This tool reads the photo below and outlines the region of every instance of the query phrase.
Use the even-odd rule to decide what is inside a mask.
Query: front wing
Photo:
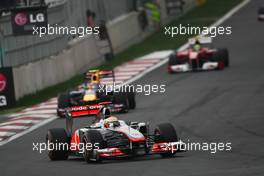
[[[172,153],[181,152],[181,148],[182,142],[180,141],[178,142],[173,142],[165,143],[167,142],[159,143],[154,143],[148,153],[148,155],[158,154],[167,153]],[[99,157],[104,158],[110,158],[127,157],[133,155],[138,155],[142,154],[139,149],[139,153],[129,153],[119,148],[107,148],[105,149],[100,149],[96,150],[96,153]],[[144,150],[143,154],[145,152]]]
[[[218,62],[207,62],[203,64],[201,68],[197,68],[193,69],[189,63],[174,65],[169,65],[168,68],[169,72],[177,73],[178,71],[179,73],[182,72],[199,71],[204,71],[215,70],[219,69],[220,65],[220,63]]]

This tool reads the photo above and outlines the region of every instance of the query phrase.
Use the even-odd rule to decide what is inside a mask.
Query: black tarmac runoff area
[[[82,159],[72,157],[66,161],[50,161],[46,153],[41,154],[33,150],[33,142],[44,142],[47,129],[65,127],[65,119],[58,119],[5,145],[0,147],[0,176],[15,176],[19,175],[32,176],[50,176],[54,175],[67,176],[79,176],[83,175],[90,176],[153,176],[168,175],[190,176],[194,175],[201,176],[242,176],[246,175],[251,176],[264,175],[264,58],[264,24],[257,20],[258,9],[264,2],[254,0],[221,25],[232,27],[232,34],[215,38],[214,42],[216,47],[225,47],[229,49],[230,55],[230,67],[222,71],[200,72],[168,75],[165,65],[153,71],[135,83],[142,84],[166,84],[166,92],[153,94],[149,96],[137,95],[137,109],[125,114],[117,115],[121,119],[132,121],[145,121],[155,125],[164,122],[172,123],[183,141],[212,143],[217,142],[232,143],[232,151],[218,151],[213,154],[209,151],[191,151],[177,154],[172,158],[162,158],[158,156],[150,156],[128,159],[108,161],[97,164],[88,164]],[[89,118],[75,119],[76,127],[80,127],[88,123]]]

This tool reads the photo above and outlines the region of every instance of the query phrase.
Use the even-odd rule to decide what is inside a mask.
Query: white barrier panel
[[[91,36],[86,38],[78,41],[71,45],[70,49],[64,51],[57,56],[53,56],[49,58],[40,60],[39,61],[13,68],[14,79],[16,99],[18,99],[26,95],[34,93],[48,87],[52,86],[70,79],[70,78],[87,70],[92,67],[98,66],[103,63],[103,58],[100,53],[99,48],[96,47],[96,43],[95,39]]]
[[[123,15],[107,24],[108,31],[114,52],[116,53],[120,51],[121,51],[129,46],[134,43],[134,41],[138,39],[143,32],[142,31],[140,28],[138,18],[138,13],[136,12],[131,12],[131,13]]]

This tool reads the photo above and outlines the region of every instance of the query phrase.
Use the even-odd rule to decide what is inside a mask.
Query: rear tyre
[[[180,64],[180,62],[178,58],[177,57],[177,53],[174,53],[169,56],[168,67],[168,73],[173,73],[172,69],[171,71],[171,66],[178,65]]]
[[[224,61],[224,65],[225,67],[229,67],[229,53],[227,49],[225,48],[221,48],[223,49],[219,49],[219,52],[218,50],[221,59]]]
[[[169,123],[161,123],[163,124],[159,124],[155,130],[154,135],[155,133],[155,142],[176,142],[178,141],[178,137],[175,128]],[[175,155],[175,152],[169,152],[167,153],[162,153],[161,156],[164,157],[171,157]]]
[[[101,162],[102,160],[98,154],[96,152],[97,149],[102,149],[106,148],[106,143],[103,138],[100,132],[96,130],[89,130],[84,136],[82,142],[83,140],[84,146],[86,146],[88,144],[93,147],[89,148],[87,148],[85,147],[84,150],[83,156],[86,162],[90,163],[91,162]]]
[[[129,107],[129,109],[135,109],[136,107],[135,92],[129,91],[128,89],[127,94],[128,101]]]
[[[180,62],[178,58],[177,57],[177,53],[173,53],[175,54],[171,54],[169,57],[169,65],[176,65],[180,64]]]
[[[64,109],[69,107],[70,105],[70,100],[69,93],[67,92],[65,93],[63,93],[58,96],[58,104],[57,115],[62,118],[65,116],[61,113],[60,111],[59,113],[59,109]]]
[[[218,68],[216,69],[221,70],[223,70],[225,66],[224,56],[222,51],[220,48],[218,51],[213,54],[212,59],[211,57],[209,61],[216,62],[218,63]]]
[[[69,154],[67,147],[69,147],[69,138],[65,130],[61,128],[57,128],[55,129],[50,129],[47,134],[46,139],[47,143],[53,144],[55,146],[59,146],[62,148],[55,148],[52,150],[48,151],[48,155],[50,159],[51,160],[55,161],[56,160],[65,160],[68,158]]]
[[[263,18],[260,17],[260,15],[264,15],[264,7],[260,7],[258,13],[259,17],[258,18],[259,21],[263,21]]]
[[[129,100],[127,94],[124,92],[117,92],[119,93],[115,93],[114,96],[114,103],[117,104],[121,104],[123,105],[123,109],[122,109],[121,113],[127,113],[129,110]]]

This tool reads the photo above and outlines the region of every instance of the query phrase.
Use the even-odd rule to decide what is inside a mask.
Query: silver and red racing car
[[[72,117],[69,110],[66,116],[66,130],[62,128],[50,129],[48,132],[46,137],[48,145],[59,146],[64,146],[64,148],[57,148],[53,147],[52,150],[49,150],[48,155],[51,160],[66,160],[70,156],[76,156],[84,158],[88,162],[98,162],[107,159],[111,159],[147,155],[158,154],[164,157],[171,157],[175,155],[175,153],[180,152],[180,148],[181,142],[178,138],[176,131],[172,125],[168,123],[158,124],[153,133],[150,132],[149,124],[144,122],[127,122],[122,120],[118,120],[116,117],[105,114],[110,114],[110,110],[104,106],[100,112],[104,114],[102,117],[91,124],[75,130],[72,130],[73,123],[73,119],[78,116]]]

